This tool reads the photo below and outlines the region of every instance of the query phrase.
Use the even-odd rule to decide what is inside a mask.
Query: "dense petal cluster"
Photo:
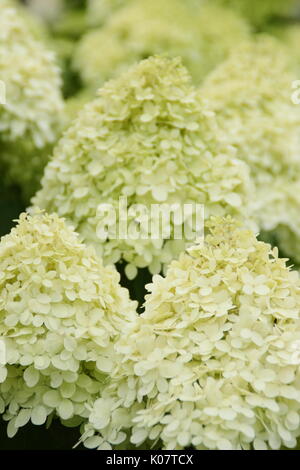
[[[298,273],[286,267],[286,260],[278,258],[277,250],[257,240],[253,232],[243,229],[232,219],[214,218],[207,223],[209,232],[204,244],[194,246],[171,263],[165,278],[155,276],[145,303],[145,311],[137,320],[129,335],[120,339],[116,347],[123,358],[111,384],[100,400],[96,400],[82,438],[91,444],[99,445],[99,439],[110,439],[117,430],[131,428],[131,442],[138,445],[149,439],[155,442],[160,438],[165,449],[182,449],[193,446],[198,449],[277,449],[281,446],[294,447],[300,434],[300,284]],[[133,414],[130,424],[126,419]]]
[[[12,169],[18,183],[23,183],[23,161],[28,168],[32,159],[39,158],[39,154],[44,152],[45,148],[54,142],[58,135],[60,129],[63,106],[63,102],[60,91],[61,83],[59,71],[56,65],[53,53],[46,50],[42,42],[37,40],[31,26],[19,11],[11,7],[11,1],[5,0],[0,4],[0,79],[5,83],[5,94],[6,102],[0,106],[0,137],[1,151],[0,158],[5,160],[8,170]],[[36,168],[34,161],[32,171],[33,175]],[[26,153],[29,147],[31,152]],[[5,144],[5,150],[1,149]],[[41,168],[43,163],[41,158]]]
[[[181,56],[183,63],[190,72],[195,83],[200,82],[204,76],[226,57],[231,49],[236,43],[246,39],[249,35],[249,28],[243,19],[239,17],[232,11],[215,6],[207,5],[193,9],[180,0],[169,0],[159,1],[137,0],[131,2],[117,13],[115,13],[104,27],[88,33],[80,42],[74,57],[74,67],[80,74],[84,83],[89,87],[96,88],[109,78],[117,76],[135,62],[156,54],[166,54],[171,57]]]
[[[85,106],[57,146],[52,159],[47,166],[40,190],[33,200],[34,205],[65,217],[73,223],[86,242],[94,244],[106,263],[115,263],[122,259],[130,263],[126,273],[133,278],[138,268],[148,267],[152,273],[159,273],[162,266],[168,263],[181,252],[188,240],[185,234],[174,237],[176,227],[181,230],[185,224],[196,236],[199,229],[193,222],[199,204],[205,204],[205,216],[230,214],[240,218],[249,218],[249,202],[252,189],[247,165],[236,159],[232,147],[222,144],[222,134],[218,132],[214,116],[198,92],[190,83],[190,78],[179,59],[170,60],[154,57],[140,63],[118,79],[110,81],[99,91],[97,99]],[[161,213],[161,209],[170,209],[172,203],[176,205],[174,218]],[[159,224],[163,215],[163,224],[157,236],[153,237],[153,224]],[[192,208],[189,214],[183,212],[183,204],[191,204]],[[122,230],[124,217],[127,218],[127,233]],[[103,204],[109,204],[112,210],[107,213]],[[119,202],[125,198],[125,207]]]
[[[1,0],[1,8],[12,8],[17,10],[18,15],[22,17],[23,22],[25,22],[27,27],[34,38],[42,42],[46,40],[49,35],[47,28],[43,21],[37,16],[32,14],[30,10],[23,3],[18,0]]]
[[[9,421],[8,434],[12,436],[29,421],[39,425],[56,416],[65,421],[76,424],[88,415],[87,405],[99,396],[117,357],[114,348],[115,339],[135,320],[135,303],[129,300],[128,291],[119,285],[119,275],[114,267],[104,267],[92,248],[88,248],[79,241],[78,235],[57,216],[38,213],[32,216],[22,213],[17,227],[0,241],[0,331],[1,345],[5,344],[6,362],[0,366],[0,397],[5,410],[4,419]]]
[[[300,108],[292,102],[292,84],[295,79],[288,51],[285,46],[275,39],[265,35],[237,47],[226,61],[215,69],[206,79],[202,91],[208,98],[217,115],[218,122],[231,143],[238,149],[238,156],[249,164],[256,187],[255,208],[260,226],[265,230],[273,230],[282,225],[300,240],[300,230],[299,217],[294,215],[299,211],[300,203],[299,188],[300,154]],[[300,252],[295,245],[291,251],[281,243],[279,238],[279,243],[288,255],[300,257]]]
[[[7,7],[5,1],[3,6],[1,5],[0,27],[1,32],[0,41],[0,74],[4,78],[6,86],[6,104],[1,106],[0,110],[1,124],[1,140],[13,141],[22,137],[29,137],[38,148],[54,140],[56,135],[55,131],[58,124],[58,119],[62,109],[62,101],[60,91],[61,83],[58,70],[52,53],[44,49],[43,45],[32,37],[25,22],[15,9]]]

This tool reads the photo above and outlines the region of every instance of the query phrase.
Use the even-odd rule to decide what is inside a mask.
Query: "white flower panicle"
[[[299,157],[300,141],[299,127],[300,123],[300,110],[291,100],[292,84],[294,79],[292,61],[289,57],[288,49],[276,39],[266,35],[261,35],[251,41],[245,42],[234,50],[228,59],[211,73],[204,82],[202,91],[215,111],[219,125],[224,130],[229,142],[237,148],[237,156],[249,164],[256,189],[254,208],[259,225],[264,230],[278,230],[278,243],[286,254],[300,259],[299,245],[285,245],[281,242],[278,228],[283,226],[285,231],[291,232],[291,236],[300,240],[300,229],[299,218],[294,216],[300,208],[299,187],[300,161]]]
[[[31,178],[34,180],[36,172],[40,173],[45,163],[44,155],[49,151],[49,147],[57,138],[61,129],[62,120],[63,102],[61,94],[61,82],[60,73],[55,61],[54,54],[46,49],[42,42],[38,40],[26,15],[14,7],[12,2],[6,0],[0,3],[0,78],[5,84],[5,103],[0,105],[0,142],[1,146],[0,157],[7,166],[10,179],[24,186],[26,191],[32,183]]]
[[[6,347],[6,363],[0,365],[0,400],[5,410],[4,419],[8,421],[8,436],[12,436],[29,421],[38,425],[53,417],[58,417],[64,422],[76,424],[88,416],[87,406],[98,397],[118,358],[113,347],[116,339],[135,319],[136,303],[129,300],[128,291],[119,285],[119,275],[114,267],[104,267],[92,248],[88,248],[80,242],[77,234],[55,215],[47,215],[40,212],[30,216],[22,213],[17,227],[13,228],[10,234],[2,238],[0,245],[0,336]]]
[[[33,200],[33,204],[50,212],[55,212],[71,221],[87,243],[92,243],[103,257],[105,263],[115,263],[122,259],[130,264],[133,278],[137,268],[149,267],[152,273],[159,273],[162,266],[168,263],[182,251],[187,240],[174,238],[174,227],[176,223],[181,227],[183,223],[180,217],[170,221],[164,220],[163,231],[159,239],[150,238],[148,225],[140,224],[146,235],[137,239],[126,237],[115,237],[118,218],[107,221],[108,216],[101,211],[102,204],[111,204],[117,215],[120,196],[127,198],[128,224],[141,220],[133,210],[137,203],[149,208],[153,203],[178,204],[178,211],[182,209],[183,204],[205,204],[205,216],[230,214],[239,218],[249,218],[248,206],[251,195],[251,185],[247,165],[236,159],[233,149],[228,145],[223,145],[213,114],[197,91],[190,83],[190,78],[178,59],[171,60],[155,57],[140,63],[118,79],[109,82],[99,91],[97,99],[84,108],[56,147],[53,157],[46,169],[41,188]],[[103,226],[108,224],[108,230],[103,233]]]
[[[2,105],[0,109],[1,127],[0,132],[1,140],[14,141],[19,138],[30,137],[37,147],[41,147],[50,142],[54,141],[63,105],[60,91],[61,81],[58,68],[55,63],[53,54],[45,49],[43,45],[33,37],[21,15],[13,8],[8,7],[9,3],[5,2],[0,7],[0,74],[6,85],[6,105]]]
[[[258,240],[252,232],[241,228],[235,220],[229,218],[211,218],[207,224],[208,232],[204,245],[194,246],[171,263],[165,278],[155,276],[149,288],[150,294],[146,296],[145,311],[137,320],[129,335],[118,340],[116,348],[123,356],[109,389],[95,402],[83,439],[90,446],[98,447],[104,439],[109,440],[122,429],[131,430],[131,442],[140,445],[148,438],[154,442],[161,439],[164,449],[176,450],[192,446],[197,449],[278,449],[282,446],[293,448],[300,433],[300,357],[296,348],[300,342],[300,282],[298,273],[286,267],[286,260],[278,258],[277,250]]]

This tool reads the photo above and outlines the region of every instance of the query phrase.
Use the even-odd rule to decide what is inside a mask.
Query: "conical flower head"
[[[8,431],[11,436],[30,419],[35,424],[42,424],[51,413],[63,419],[84,418],[87,414],[86,406],[96,392],[101,394],[101,389],[115,363],[114,340],[135,318],[135,303],[129,300],[128,291],[119,285],[119,275],[113,267],[104,267],[91,248],[87,248],[80,242],[76,233],[55,215],[51,216],[37,212],[32,217],[22,213],[18,224],[9,235],[2,238],[0,246],[0,336],[6,350],[6,364],[2,364],[0,392],[6,408],[5,419],[10,421]]]
[[[118,79],[107,83],[99,92],[96,100],[86,106],[58,144],[53,157],[45,171],[41,190],[33,200],[34,204],[50,212],[55,212],[71,220],[86,242],[94,244],[103,255],[105,263],[117,262],[122,259],[133,265],[133,276],[136,267],[150,267],[151,272],[159,272],[162,264],[167,263],[183,249],[187,240],[182,236],[174,237],[175,226],[183,227],[182,208],[184,204],[191,204],[195,213],[197,204],[205,204],[205,215],[230,213],[238,218],[248,217],[250,182],[247,168],[241,161],[237,160],[231,147],[223,144],[213,114],[190,82],[190,77],[178,59],[171,60],[154,57],[140,63]],[[160,219],[162,213],[155,212],[159,203],[168,208],[175,203],[175,220],[164,217],[162,231],[152,238],[150,224]],[[128,232],[122,234],[120,221],[127,217]],[[125,199],[125,216],[121,213],[120,198]],[[110,205],[112,212],[108,216],[102,204]],[[140,232],[135,239],[131,234],[137,226]]]
[[[253,41],[240,45],[225,62],[215,69],[207,78],[203,86],[203,92],[208,98],[216,113],[218,122],[230,141],[238,150],[237,156],[248,163],[256,186],[255,211],[260,227],[268,231],[284,226],[286,231],[290,231],[292,236],[300,238],[300,225],[294,215],[299,209],[300,202],[298,189],[300,165],[299,155],[300,143],[299,129],[300,117],[299,107],[292,102],[292,85],[295,78],[288,50],[285,46],[274,38],[264,35]],[[294,257],[294,250],[283,251]],[[278,236],[281,249],[286,249]],[[299,250],[296,257],[300,257]]]
[[[276,449],[281,446],[294,447],[300,434],[300,282],[298,273],[287,268],[286,264],[268,244],[258,241],[251,231],[243,229],[232,219],[212,218],[207,225],[208,233],[204,244],[194,246],[170,264],[166,277],[155,276],[145,303],[145,311],[137,321],[130,334],[119,341],[117,348],[124,357],[114,381],[115,396],[110,392],[110,422],[104,430],[105,437],[108,429],[119,428],[120,416],[132,413],[132,406],[137,408],[131,420],[131,441],[139,446],[145,439],[161,439],[165,448],[174,450],[193,446],[198,449]],[[97,401],[90,415],[90,422],[86,429],[90,440],[92,427],[103,435],[100,423],[102,410]],[[104,395],[101,407],[109,413],[104,403],[109,401]],[[120,398],[119,390],[122,390],[123,404]],[[124,427],[130,427],[123,417]],[[120,408],[117,414],[116,403]]]
[[[206,79],[203,86],[203,90],[217,114],[220,123],[230,135],[231,142],[241,147],[240,153],[251,166],[252,171],[257,178],[262,171],[278,174],[286,173],[291,165],[299,165],[298,153],[299,143],[296,132],[299,125],[299,111],[291,100],[291,88],[294,77],[286,46],[268,35],[260,35],[254,40],[245,42],[235,49],[227,60],[217,67]]]
[[[53,53],[47,50],[38,38],[39,34],[35,32],[34,27],[24,12],[15,7],[15,3],[8,0],[2,0],[0,4],[0,92],[1,96],[0,115],[0,158],[6,166],[6,178],[11,182],[19,184],[27,195],[33,196],[32,185],[36,190],[38,186],[37,182],[46,163],[51,147],[61,131],[62,122],[63,100],[61,94],[61,78]]]
[[[6,102],[0,108],[1,125],[0,136],[1,140],[13,141],[19,138],[29,137],[39,147],[54,140],[56,130],[58,126],[63,104],[60,92],[61,82],[58,69],[55,63],[53,54],[45,49],[42,43],[36,40],[25,20],[17,10],[11,7],[10,2],[5,1],[0,7],[1,14],[0,19],[0,75],[5,82],[6,90]]]

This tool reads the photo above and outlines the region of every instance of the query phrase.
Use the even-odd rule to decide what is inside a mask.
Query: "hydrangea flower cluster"
[[[199,67],[200,56],[196,33],[195,23],[189,9],[179,0],[166,0],[162,2],[155,0],[151,2],[144,0],[132,1],[125,7],[111,16],[110,21],[103,27],[90,32],[82,38],[74,55],[74,67],[80,74],[85,85],[95,89],[113,76],[118,76],[136,62],[152,55],[165,53],[172,57],[181,56],[184,63],[192,74],[194,73],[196,79]]]
[[[250,30],[244,20],[231,11],[223,8],[209,5],[194,9],[180,0],[169,0],[159,1],[138,0],[133,1],[113,15],[105,26],[90,32],[82,38],[74,55],[74,67],[81,76],[85,85],[94,89],[113,76],[117,76],[136,62],[155,54],[166,54],[171,57],[181,56],[183,63],[190,72],[195,83],[199,83],[205,75],[227,56],[229,52],[236,43],[248,38]]]
[[[79,241],[78,235],[57,216],[38,212],[32,216],[22,214],[16,228],[8,235],[2,238],[0,246],[0,338],[6,349],[6,363],[0,367],[0,391],[1,403],[5,409],[4,419],[9,421],[7,434],[11,437],[30,420],[33,424],[40,425],[58,416],[64,423],[75,424],[88,416],[87,405],[98,397],[117,358],[114,348],[115,339],[136,319],[136,303],[129,300],[128,291],[119,285],[119,275],[114,267],[104,267],[92,248],[88,248]]]
[[[187,223],[193,231],[192,220],[196,210],[196,204],[205,204],[205,216],[230,214],[241,219],[249,218],[249,204],[252,188],[247,165],[236,159],[232,147],[222,144],[222,134],[218,130],[214,116],[198,92],[190,83],[190,77],[178,58],[171,60],[154,57],[140,63],[118,79],[108,82],[99,92],[98,98],[85,106],[57,146],[45,172],[41,189],[33,199],[33,204],[50,212],[55,212],[71,221],[86,242],[94,245],[103,257],[105,264],[124,260],[129,264],[126,271],[128,277],[134,278],[138,268],[149,267],[151,273],[157,273],[183,250],[187,241],[184,233],[182,239],[174,239],[175,227]],[[151,237],[151,224],[143,224],[144,212],[137,209],[137,204],[149,209],[157,203],[176,204],[181,214],[183,204],[194,204],[192,212],[184,222],[179,213],[173,220],[165,218],[162,231],[157,239]],[[128,227],[138,227],[143,236],[135,238],[128,236],[117,236],[121,217],[119,209],[121,196],[127,198]],[[102,204],[110,204],[114,211],[109,221]],[[158,223],[162,214],[151,212],[151,223]]]
[[[101,445],[103,439],[110,440],[121,429],[131,429],[131,442],[140,446],[147,438],[155,442],[160,438],[164,449],[182,449],[192,446],[197,449],[278,449],[282,446],[294,447],[300,434],[300,282],[298,273],[286,267],[286,260],[278,258],[277,250],[257,240],[253,232],[241,228],[237,222],[228,217],[226,219],[212,218],[207,224],[209,233],[204,244],[193,246],[176,261],[172,262],[165,277],[155,276],[149,288],[150,294],[146,296],[145,311],[136,321],[130,333],[117,342],[116,348],[123,357],[108,389],[95,403],[82,437],[89,447]]]
[[[255,208],[260,227],[264,230],[274,230],[281,226],[290,231],[293,236],[300,240],[300,227],[298,214],[300,205],[299,190],[300,158],[299,160],[300,138],[299,132],[300,118],[299,107],[294,105],[291,99],[292,83],[295,78],[292,72],[291,62],[285,45],[273,38],[266,35],[262,35],[237,47],[226,61],[215,69],[205,80],[202,91],[208,98],[217,115],[218,123],[223,129],[230,142],[238,149],[238,156],[249,164],[253,179],[256,185]],[[278,242],[288,255],[296,255],[300,259],[299,243],[292,246],[283,244],[279,237]]]
[[[42,19],[37,16],[32,14],[26,6],[18,0],[1,0],[1,7],[13,8],[13,9],[17,10],[18,15],[22,17],[23,22],[26,23],[26,28],[30,29],[30,32],[34,37],[36,39],[43,42],[49,38],[49,34],[45,24]]]
[[[41,42],[36,39],[31,27],[21,13],[12,7],[11,1],[5,0],[0,4],[0,78],[5,82],[6,94],[6,104],[0,106],[0,115],[1,125],[0,130],[1,156],[8,168],[8,172],[12,171],[11,178],[25,187],[32,184],[31,177],[36,181],[40,176],[38,169],[42,169],[44,162],[43,155],[47,150],[47,146],[53,144],[60,130],[63,102],[60,90],[61,86],[60,74],[53,53],[46,50]]]

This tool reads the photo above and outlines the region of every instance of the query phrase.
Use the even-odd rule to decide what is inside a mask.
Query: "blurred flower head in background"
[[[61,93],[61,85],[60,72],[55,62],[54,54],[46,49],[42,43],[35,38],[27,21],[27,16],[23,17],[22,12],[14,8],[10,0],[6,0],[0,4],[0,77],[6,87],[6,103],[0,106],[0,140],[1,144],[0,159],[7,169],[7,177],[11,180],[20,184],[26,193],[34,191],[33,185],[40,179],[42,170],[45,163],[45,157],[50,151],[51,147],[59,135],[62,123],[63,101]]]
[[[216,114],[217,121],[224,131],[229,142],[237,148],[237,156],[248,163],[256,189],[253,205],[260,228],[266,231],[275,231],[280,248],[287,254],[299,260],[300,223],[298,215],[300,204],[300,161],[299,157],[300,141],[299,129],[300,125],[300,108],[291,101],[291,88],[294,78],[294,59],[290,56],[286,45],[267,35],[261,35],[242,44],[234,49],[228,59],[218,66],[205,80],[202,89],[203,94],[207,97]],[[294,239],[294,243],[289,243],[288,238]]]
[[[146,0],[132,0],[111,17],[103,27],[91,31],[84,35],[75,51],[73,63],[75,68],[81,76],[84,84],[88,87],[95,89],[108,79],[117,76],[136,62],[156,54],[164,54],[170,57],[180,57],[192,76],[195,83],[199,83],[205,75],[227,56],[230,50],[239,42],[249,37],[250,33],[250,27],[244,19],[234,12],[214,5],[199,4],[194,10],[189,4],[178,0],[154,0],[150,2]]]

